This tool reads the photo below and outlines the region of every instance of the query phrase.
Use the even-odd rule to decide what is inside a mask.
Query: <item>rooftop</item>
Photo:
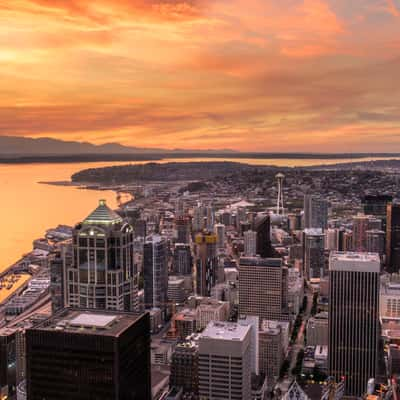
[[[304,233],[308,236],[319,236],[324,235],[323,230],[320,228],[306,228],[305,230],[304,228]]]
[[[241,257],[240,260],[240,266],[251,266],[280,267],[282,266],[282,259],[280,258],[262,258],[258,256],[254,257]]]
[[[98,206],[83,222],[83,224],[88,225],[111,225],[116,224],[122,222],[122,218],[114,211],[107,206],[105,200],[100,200]]]
[[[356,252],[337,252],[335,251],[330,254],[329,270],[344,271],[371,272],[380,272],[380,265],[381,261],[378,253]]]
[[[212,339],[227,340],[232,340],[243,341],[248,333],[250,332],[251,327],[248,325],[242,325],[235,323],[229,322],[211,321],[207,326],[201,335],[201,339],[208,338]]]
[[[103,310],[99,311],[91,310],[63,309],[48,319],[35,326],[34,330],[51,331],[63,331],[68,333],[101,335],[106,336],[118,336],[126,330],[131,325],[139,319],[144,314],[136,314],[120,312],[114,312]]]

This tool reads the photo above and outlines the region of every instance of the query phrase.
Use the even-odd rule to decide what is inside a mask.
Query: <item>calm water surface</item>
[[[29,252],[32,248],[32,241],[37,238],[42,237],[47,229],[62,224],[72,225],[84,219],[96,206],[100,198],[105,198],[111,207],[117,207],[116,195],[112,191],[95,191],[78,189],[74,187],[39,184],[40,181],[68,181],[73,173],[86,168],[93,168],[111,165],[128,164],[124,162],[99,162],[97,163],[45,164],[0,165],[0,270],[4,269],[19,259],[22,254]],[[320,164],[333,164],[341,162],[355,161],[350,159],[323,160],[307,159],[223,159],[227,161],[234,161],[256,165],[299,166],[306,166]],[[214,158],[194,159],[166,159],[160,162],[175,161],[179,162],[190,161],[218,161]]]

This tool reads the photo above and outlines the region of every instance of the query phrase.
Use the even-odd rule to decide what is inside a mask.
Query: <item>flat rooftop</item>
[[[371,272],[380,272],[380,266],[381,262],[380,257],[378,253],[356,252],[331,252],[329,260],[329,270],[344,271]]]
[[[10,274],[0,279],[0,304],[6,301],[20,289],[29,282],[28,281],[33,277],[28,274]]]
[[[258,256],[254,256],[256,257],[241,257],[239,263],[240,266],[251,266],[270,267],[282,267],[282,259],[280,258],[262,258]]]
[[[101,335],[106,336],[118,336],[139,319],[144,314],[136,314],[120,312],[115,312],[104,310],[99,311],[90,310],[65,309],[55,314],[50,318],[35,326],[34,330],[49,331],[61,331],[69,333]]]
[[[244,340],[251,328],[251,325],[241,325],[237,323],[215,321],[211,321],[207,326],[201,335],[201,339],[206,338],[224,340],[236,340],[240,341]]]
[[[320,228],[306,228],[305,230],[304,228],[304,233],[308,236],[320,236],[324,235],[323,230]]]

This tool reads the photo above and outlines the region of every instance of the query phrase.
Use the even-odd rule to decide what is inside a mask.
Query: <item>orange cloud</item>
[[[395,0],[387,0],[387,9],[391,15],[392,15],[395,17],[400,17],[400,5],[398,6],[396,5]]]
[[[93,2],[78,0],[16,0],[0,7],[0,135],[50,136],[69,139],[90,140],[98,143],[113,141],[146,146],[255,149],[260,150],[299,149],[307,145],[312,150],[322,149],[326,142],[333,148],[335,140],[364,146],[362,139],[365,134],[373,150],[381,138],[392,148],[399,130],[400,110],[394,106],[400,102],[400,91],[397,76],[400,65],[400,48],[394,39],[400,35],[395,0],[282,0],[278,2],[262,0],[100,0]],[[381,4],[391,6],[391,14]]]

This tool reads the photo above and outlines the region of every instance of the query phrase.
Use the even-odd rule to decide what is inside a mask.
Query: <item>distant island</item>
[[[135,165],[127,165],[98,168],[85,169],[74,174],[71,178],[73,183],[127,184],[136,181],[174,181],[197,180],[203,180],[232,175],[241,172],[259,169],[264,167],[258,167],[246,164],[231,162],[174,162],[172,163],[151,163]]]
[[[393,159],[391,160],[382,160],[346,163],[339,163],[331,165],[321,165],[297,167],[279,167],[272,165],[253,165],[237,162],[218,161],[196,162],[181,162],[159,163],[154,162],[143,164],[114,166],[99,168],[91,168],[80,171],[72,175],[71,179],[72,183],[76,184],[93,183],[107,185],[126,184],[138,181],[195,181],[229,177],[243,173],[266,174],[271,175],[279,171],[298,170],[332,170],[336,169],[345,170],[353,169],[374,170],[380,170],[386,168],[391,168],[400,170],[400,160]]]

